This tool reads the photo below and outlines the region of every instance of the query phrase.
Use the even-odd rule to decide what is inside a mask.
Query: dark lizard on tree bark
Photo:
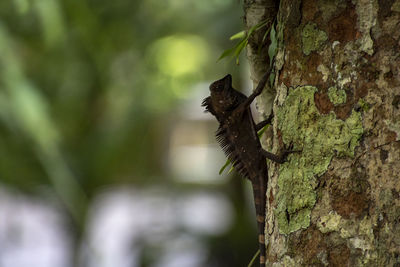
[[[219,123],[219,127],[216,133],[217,140],[236,170],[243,176],[251,181],[253,190],[259,236],[260,260],[260,266],[265,267],[265,237],[264,233],[265,223],[266,194],[268,179],[268,168],[266,162],[266,158],[279,163],[283,163],[287,154],[293,151],[284,150],[279,156],[262,149],[257,133],[261,128],[270,123],[272,119],[272,115],[266,120],[256,124],[253,119],[250,108],[252,101],[261,93],[269,78],[271,69],[271,66],[267,72],[261,80],[253,93],[248,97],[233,88],[231,75],[228,75],[210,85],[210,96],[204,99],[202,104],[205,108],[206,112],[209,112],[216,117]]]

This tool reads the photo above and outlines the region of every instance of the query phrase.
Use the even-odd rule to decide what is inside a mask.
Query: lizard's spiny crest
[[[236,151],[235,146],[229,138],[226,130],[227,129],[222,126],[220,126],[217,131],[216,133],[216,137],[217,141],[223,150],[225,154],[229,159],[232,163],[236,171],[240,173],[243,177],[250,179],[250,178],[249,174],[244,165],[241,161],[239,156]]]

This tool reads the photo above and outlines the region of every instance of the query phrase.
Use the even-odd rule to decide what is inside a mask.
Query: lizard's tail
[[[253,190],[255,206],[256,210],[256,214],[258,230],[258,238],[260,253],[260,267],[265,267],[266,257],[265,235],[264,230],[265,232],[265,189],[263,185],[253,183]]]
[[[265,237],[264,231],[265,225],[265,223],[262,223],[258,222],[259,232],[259,240],[260,258],[260,267],[265,267],[266,259],[266,254]],[[258,219],[258,216],[257,217]],[[264,217],[263,218],[264,220]]]

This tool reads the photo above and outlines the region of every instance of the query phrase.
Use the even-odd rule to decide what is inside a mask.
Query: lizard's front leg
[[[258,84],[256,88],[252,94],[232,112],[239,114],[245,111],[250,105],[258,95],[260,95],[265,86],[266,85],[271,73],[272,66],[270,66],[268,70],[262,78]]]
[[[270,115],[266,120],[262,121],[255,125],[255,130],[258,131],[262,129],[262,128],[268,124],[271,124],[273,116],[273,114],[270,114]]]

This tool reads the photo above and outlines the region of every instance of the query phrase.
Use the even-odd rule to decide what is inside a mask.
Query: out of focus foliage
[[[84,224],[85,213],[93,198],[99,190],[111,185],[130,184],[141,186],[171,183],[170,173],[166,172],[166,150],[171,122],[177,119],[177,110],[198,84],[216,79],[235,67],[233,62],[221,61],[216,63],[218,56],[231,45],[228,37],[241,29],[241,3],[236,0],[64,0],[2,0],[0,7],[0,183],[24,192],[39,195],[63,205],[75,221]],[[255,251],[248,242],[254,241],[246,215],[237,217],[231,232],[222,239],[209,240],[210,246],[219,263],[215,266],[243,266]],[[244,207],[242,181],[235,180],[227,195],[241,212],[248,209]],[[246,256],[236,255],[227,261],[234,251],[246,252]],[[204,97],[209,93],[205,86]]]
[[[197,81],[214,78],[224,66],[215,64],[216,58],[228,41],[226,37],[240,28],[240,3],[228,0],[199,1],[193,0],[148,0],[144,1],[124,0],[15,0],[0,2],[0,146],[0,165],[1,181],[25,190],[36,192],[48,183],[65,202],[82,203],[86,193],[89,197],[100,186],[112,183],[129,182],[141,183],[152,182],[163,172],[163,139],[169,116],[190,91]]]

